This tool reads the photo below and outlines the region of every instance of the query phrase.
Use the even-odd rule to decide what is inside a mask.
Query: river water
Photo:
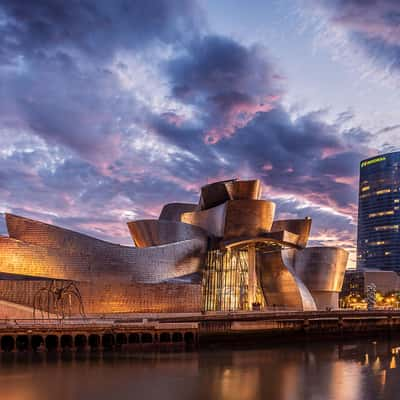
[[[265,400],[330,399],[350,400],[387,399],[400,399],[400,340],[378,340],[347,341],[339,344],[330,342],[320,343],[273,345],[266,348],[233,350],[225,349],[210,349],[197,352],[155,354],[151,353],[133,354],[113,353],[102,355],[1,354],[0,362],[0,400],[78,400],[161,399],[165,400],[202,399],[225,399],[234,400],[261,399]]]

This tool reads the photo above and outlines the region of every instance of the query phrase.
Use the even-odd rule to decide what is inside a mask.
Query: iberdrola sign
[[[381,157],[377,157],[372,159],[361,162],[361,168],[374,164],[381,162],[386,160],[386,157],[382,156]]]

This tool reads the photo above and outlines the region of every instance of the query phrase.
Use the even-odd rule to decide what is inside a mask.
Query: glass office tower
[[[393,270],[400,273],[400,235],[399,231],[400,221],[400,152],[394,152],[367,159],[360,163],[360,174],[359,197],[357,256],[357,268],[371,268],[383,270]]]

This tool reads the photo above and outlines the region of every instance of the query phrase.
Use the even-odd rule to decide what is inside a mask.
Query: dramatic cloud
[[[172,87],[173,94],[180,100],[195,106],[206,127],[205,138],[206,143],[215,143],[223,137],[228,137],[234,134],[235,130],[244,126],[252,119],[257,112],[267,112],[273,108],[273,104],[279,93],[275,83],[274,69],[267,60],[265,49],[259,46],[247,48],[232,40],[225,37],[215,36],[207,36],[201,39],[193,41],[182,56],[171,61],[167,67]]]
[[[370,58],[382,65],[387,73],[395,73],[399,72],[400,66],[400,2],[396,0],[313,0],[314,3],[321,7],[320,10],[327,12],[330,23],[337,27],[342,29],[346,34],[349,41],[363,49]]]
[[[120,79],[125,67],[123,53],[128,52],[135,54],[152,46],[175,46],[197,34],[197,15],[201,14],[193,3],[185,0],[168,1],[161,0],[149,2],[140,1],[131,6],[125,1],[73,1],[67,3],[48,1],[31,2],[17,1],[2,2],[0,6],[0,70],[3,87],[0,95],[1,117],[0,121],[10,129],[26,129],[43,138],[52,145],[63,145],[104,168],[118,157],[123,136],[135,121],[135,114],[142,112],[135,93],[124,87]]]
[[[33,2],[29,2],[18,0],[5,0],[1,2],[2,21],[0,28],[0,33],[2,61],[10,64],[18,62],[18,56],[25,58],[39,58],[44,57],[50,52],[58,51],[84,54],[89,57],[104,61],[104,58],[111,58],[121,49],[130,50],[143,47],[157,41],[166,44],[178,42],[196,32],[196,28],[201,14],[195,3],[187,0],[155,0],[149,1],[141,0],[135,1],[134,6],[125,0],[116,0],[111,3],[106,0],[72,0],[67,3],[48,0],[40,0]]]
[[[175,201],[197,201],[199,187],[208,181],[236,177],[261,179],[265,187],[265,197],[277,201],[280,215],[314,216],[313,238],[348,246],[354,235],[358,162],[368,154],[371,133],[357,127],[343,128],[352,124],[352,115],[342,113],[334,123],[329,123],[324,112],[318,111],[294,116],[284,105],[285,89],[281,86],[283,73],[261,45],[247,45],[209,31],[202,12],[194,2],[173,0],[139,1],[111,1],[36,2],[4,1],[0,4],[0,132],[5,138],[0,146],[0,211],[17,213],[82,231],[107,239],[130,244],[125,222],[132,219],[157,217],[163,203]],[[324,227],[329,220],[329,233]]]
[[[319,113],[310,113],[296,119],[292,120],[287,112],[280,107],[268,113],[261,113],[250,123],[244,128],[239,130],[232,139],[221,142],[221,149],[230,164],[241,166],[246,159],[248,166],[262,178],[266,186],[271,188],[272,192],[295,194],[308,201],[338,210],[349,215],[354,215],[356,210],[356,193],[355,188],[357,184],[358,163],[366,154],[367,148],[357,145],[358,151],[354,150],[344,134],[337,126],[323,122]]]

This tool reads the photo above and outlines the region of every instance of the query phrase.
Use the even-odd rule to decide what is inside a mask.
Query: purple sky
[[[397,150],[400,137],[400,79],[400,2],[396,0],[277,0],[266,1],[200,0],[103,1],[2,0],[0,7],[0,212],[11,212],[56,224],[119,243],[131,243],[125,222],[133,219],[157,217],[163,203],[175,201],[197,202],[199,186],[211,181],[226,178],[260,178],[264,185],[264,197],[277,202],[278,217],[313,217],[313,244],[339,245],[354,251],[357,205],[358,166],[361,159],[382,151]],[[0,233],[7,232],[1,218]]]

